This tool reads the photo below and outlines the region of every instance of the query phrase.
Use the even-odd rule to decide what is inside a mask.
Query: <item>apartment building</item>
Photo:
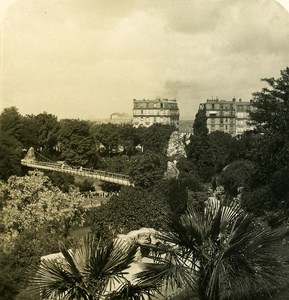
[[[133,125],[136,127],[143,126],[148,127],[153,124],[158,123],[178,126],[179,122],[179,111],[177,101],[176,99],[168,100],[170,99],[162,99],[158,98],[153,100],[147,99],[140,100],[134,99],[133,102]]]
[[[250,102],[246,102],[241,99],[237,100],[235,98],[230,101],[224,100],[220,100],[217,98],[213,99],[207,99],[206,103],[201,103],[199,107],[201,109],[205,109],[207,118],[207,125],[209,133],[215,131],[220,131],[231,134],[233,136],[240,135],[245,131],[251,129],[247,122],[249,121],[249,112],[251,108]]]

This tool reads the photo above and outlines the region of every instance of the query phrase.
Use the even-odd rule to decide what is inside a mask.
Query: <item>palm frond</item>
[[[96,240],[92,237],[85,237],[76,249],[69,250],[61,245],[62,258],[58,260],[43,260],[31,281],[33,288],[39,291],[40,294],[46,297],[53,295],[67,298],[68,299],[97,299],[101,296],[106,295],[109,291],[109,286],[112,290],[115,286],[121,286],[128,283],[124,276],[133,260],[136,252],[136,248],[121,241],[110,242],[106,245]]]
[[[138,284],[143,285],[149,285],[162,286],[174,290],[185,287],[190,286],[192,289],[195,288],[195,282],[196,284],[194,273],[191,268],[184,265],[177,261],[174,263],[168,262],[160,264],[152,263],[147,263],[143,264],[143,271],[142,271],[135,275],[138,280]]]
[[[131,284],[130,282],[126,282],[128,283],[122,286],[117,290],[113,292],[106,296],[106,300],[140,300],[151,299],[154,295],[159,294],[161,294],[160,287],[157,286],[153,284]]]
[[[69,250],[62,244],[61,243],[60,250],[66,261],[66,266],[74,277],[81,278],[81,274],[79,270],[79,265],[73,254],[71,250]]]
[[[289,229],[272,230],[255,221],[253,216],[244,212],[237,202],[227,199],[223,202],[217,201],[209,202],[202,213],[189,208],[184,215],[178,219],[172,218],[169,223],[170,232],[161,232],[157,237],[163,242],[152,248],[154,252],[166,253],[166,255],[160,255],[156,260],[158,265],[147,265],[145,270],[138,275],[140,282],[161,282],[165,284],[188,285],[193,289],[196,285],[196,279],[204,298],[209,299],[214,299],[222,295],[226,298],[233,298],[248,299],[250,295],[272,290],[283,282],[288,275],[288,259],[280,254],[280,250],[284,245],[283,241],[289,235]]]
[[[232,286],[235,293],[244,298],[248,296],[248,292],[265,290],[280,286],[284,280],[288,273],[288,264],[285,257],[280,254],[280,249],[284,246],[282,242],[288,234],[288,229],[281,229],[273,230],[254,225],[254,221],[252,216],[245,215],[239,223],[235,230],[231,234],[228,239],[221,252],[222,256],[222,268],[220,268],[220,276],[229,279],[227,286],[227,291]]]
[[[31,281],[33,287],[39,291],[39,292],[44,298],[56,293],[63,296],[68,294],[73,295],[77,294],[74,287],[80,284],[79,278],[76,277],[71,273],[67,269],[64,263],[59,262],[55,260],[43,260],[40,265],[39,269]]]

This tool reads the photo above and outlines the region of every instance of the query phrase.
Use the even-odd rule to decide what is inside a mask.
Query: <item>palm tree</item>
[[[136,286],[126,279],[127,270],[133,262],[136,251],[136,247],[122,241],[118,240],[111,241],[105,245],[90,236],[86,236],[82,241],[79,247],[72,249],[68,249],[62,245],[60,249],[63,258],[50,260],[42,260],[40,266],[31,280],[32,286],[41,296],[44,299],[96,300],[103,299],[126,299],[137,300],[142,299],[144,294],[150,295],[152,290],[154,290],[154,286],[145,284]]]
[[[154,253],[165,253],[155,256],[156,264],[146,264],[144,271],[138,274],[139,282],[144,284],[161,282],[172,290],[179,288],[188,289],[202,300],[237,299],[252,299],[257,295],[270,293],[274,289],[285,283],[288,272],[288,261],[282,250],[287,246],[285,240],[289,233],[288,228],[280,228],[273,230],[257,222],[253,216],[244,212],[237,203],[225,201],[217,201],[208,203],[202,212],[189,208],[180,218],[172,217],[168,218],[169,232],[160,233],[158,237],[161,241],[160,245],[154,248]]]

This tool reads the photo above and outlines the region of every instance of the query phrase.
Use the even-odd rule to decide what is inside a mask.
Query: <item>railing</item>
[[[134,185],[131,181],[129,176],[127,175],[99,170],[90,169],[81,167],[79,168],[73,167],[63,164],[50,162],[46,162],[33,160],[22,159],[21,162],[22,165],[33,168],[50,170],[59,172],[88,177],[122,185],[132,186]]]

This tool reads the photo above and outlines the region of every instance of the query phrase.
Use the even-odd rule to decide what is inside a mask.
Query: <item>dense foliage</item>
[[[39,172],[32,172],[23,177],[11,176],[6,183],[1,182],[0,187],[0,198],[2,205],[0,213],[1,218],[0,247],[0,267],[3,272],[12,279],[15,284],[15,289],[22,289],[27,283],[27,273],[29,266],[36,266],[39,262],[40,256],[56,251],[59,239],[66,239],[70,229],[74,226],[79,226],[83,224],[85,211],[82,204],[83,201],[79,192],[71,190],[70,192],[64,193],[52,185],[48,177]]]
[[[289,215],[289,187],[288,183],[289,167],[289,68],[282,70],[280,78],[270,78],[262,79],[269,85],[258,92],[254,93],[252,103],[253,109],[250,115],[252,123],[255,127],[255,135],[252,143],[251,158],[255,165],[255,171],[244,194],[244,204],[248,210],[255,211],[264,216],[269,220],[270,224],[274,226],[281,222],[287,222]]]
[[[214,189],[223,186],[226,197],[233,198],[242,207],[241,218],[233,225],[220,223],[220,219],[214,220],[211,229],[223,234],[217,224],[232,231],[225,232],[226,238],[223,244],[214,236],[207,235],[209,246],[203,238],[202,250],[209,251],[210,260],[204,269],[201,280],[204,284],[199,292],[203,300],[216,293],[232,293],[232,289],[212,290],[221,282],[225,282],[223,276],[219,277],[213,274],[217,258],[226,252],[233,238],[231,234],[238,236],[244,232],[241,241],[257,247],[260,240],[255,243],[256,234],[262,229],[260,235],[264,239],[273,237],[276,232],[269,228],[288,223],[289,211],[289,67],[281,71],[281,77],[262,79],[269,85],[253,95],[250,117],[254,129],[236,138],[222,132],[208,133],[206,125],[206,110],[200,110],[196,116],[190,141],[186,146],[186,156],[177,157],[176,165],[179,171],[177,179],[164,179],[163,175],[167,167],[166,151],[171,133],[176,129],[172,126],[156,124],[148,128],[143,127],[135,128],[131,125],[102,124],[76,119],[67,119],[58,121],[56,116],[46,113],[22,116],[15,107],[6,108],[0,115],[0,187],[0,212],[1,216],[0,231],[0,268],[8,279],[0,287],[6,294],[2,297],[12,298],[19,292],[18,299],[29,299],[24,290],[27,284],[27,269],[29,265],[38,266],[40,256],[58,250],[57,240],[69,240],[69,231],[73,226],[83,224],[85,213],[82,203],[83,193],[95,190],[95,182],[88,180],[80,182],[71,176],[64,174],[28,172],[27,168],[21,167],[20,160],[31,145],[38,153],[51,160],[65,161],[67,165],[92,168],[130,175],[135,187],[122,187],[109,183],[102,183],[102,190],[115,193],[107,203],[90,210],[86,223],[98,237],[107,238],[142,227],[152,227],[162,230],[167,230],[168,226],[164,221],[169,215],[176,219],[173,230],[182,229],[182,217],[188,206],[192,207],[194,222],[201,222],[195,211],[204,211],[208,198],[208,187]],[[233,261],[239,261],[238,255],[232,256],[228,255],[230,261],[218,261],[225,268]],[[273,283],[280,277],[261,279],[252,289],[258,287],[260,282]],[[202,224],[194,234],[196,240],[204,228]],[[272,247],[278,242],[276,238],[272,243]],[[274,267],[280,265],[273,259]],[[242,252],[238,245],[231,244]],[[194,225],[188,218],[188,224]],[[213,279],[214,285],[208,285]],[[251,283],[245,282],[251,289]]]
[[[283,248],[289,247],[284,241],[289,235],[288,228],[271,229],[264,224],[256,222],[253,215],[247,214],[235,201],[209,201],[204,209],[199,210],[190,208],[180,217],[173,216],[168,219],[169,230],[160,232],[157,237],[161,242],[152,248],[155,254],[156,264],[147,264],[145,270],[137,275],[144,284],[149,282],[162,283],[173,288],[188,288],[192,291],[190,299],[194,293],[198,295],[198,299],[205,300],[235,299],[265,299],[273,291],[285,285],[288,274],[288,264],[287,255]],[[167,254],[159,256],[159,252]]]
[[[187,147],[187,156],[196,174],[202,178],[204,182],[210,183],[215,187],[219,184],[224,185],[226,191],[230,196],[235,196],[242,191],[242,205],[247,210],[265,218],[271,226],[276,226],[283,222],[287,222],[289,215],[289,187],[288,183],[289,167],[289,74],[289,68],[282,70],[280,78],[269,78],[261,79],[268,85],[259,92],[255,92],[251,101],[250,122],[254,129],[245,133],[241,136],[233,137],[221,132],[213,132],[209,134],[206,128],[206,110],[200,110],[196,116],[193,128],[194,132]],[[189,163],[185,162],[181,165],[186,169]]]
[[[106,237],[120,233],[124,233],[144,227],[152,227],[158,229],[162,227],[163,225],[164,216],[169,213],[169,206],[166,201],[165,196],[163,193],[157,190],[153,192],[149,192],[144,189],[137,189],[130,187],[123,187],[119,195],[116,195],[111,198],[108,203],[98,208],[92,214],[92,231],[97,233],[99,236]]]

